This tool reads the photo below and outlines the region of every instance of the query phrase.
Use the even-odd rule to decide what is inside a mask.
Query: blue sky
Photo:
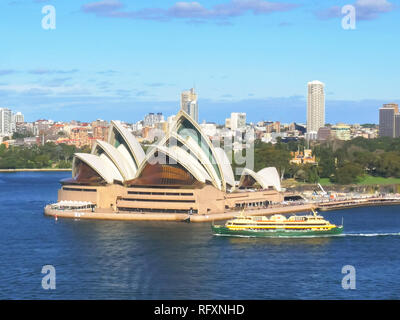
[[[173,1],[81,0],[3,0],[0,5],[0,106],[23,112],[29,122],[43,117],[58,120],[120,119],[130,122],[140,121],[147,112],[162,112],[167,116],[178,112],[180,92],[194,85],[199,95],[199,119],[221,123],[233,111],[247,112],[249,121],[270,120],[305,122],[306,117],[306,93],[308,81],[319,80],[326,84],[326,121],[331,123],[342,122],[377,122],[379,105],[388,102],[400,102],[399,86],[400,74],[399,51],[400,9],[394,0],[301,1],[297,0],[268,1],[258,0]],[[342,29],[340,7],[352,3],[356,9],[356,30]],[[41,25],[43,5],[52,4],[56,10],[56,30],[44,30]]]

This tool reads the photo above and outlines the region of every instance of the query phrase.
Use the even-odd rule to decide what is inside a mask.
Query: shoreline
[[[89,219],[99,220],[151,221],[173,221],[196,222],[209,222],[232,219],[240,214],[241,210],[203,215],[197,214],[187,214],[183,213],[179,214],[151,213],[116,212],[111,210],[92,211],[86,210],[62,210],[52,209],[50,204],[44,208],[44,215],[56,218]],[[267,208],[262,208],[246,211],[247,215],[256,216],[278,214],[290,214],[302,212],[307,212],[314,208],[320,211],[325,211],[347,209],[366,206],[375,206],[400,205],[400,198],[367,198],[365,199],[350,199],[337,201],[306,203],[294,205],[274,206]]]
[[[188,214],[148,213],[137,213],[115,212],[110,210],[109,212],[92,212],[88,210],[83,211],[75,210],[61,210],[51,209],[49,204],[44,209],[44,214],[47,216],[54,217],[80,219],[109,220],[119,221],[123,220],[128,221],[169,221],[202,222],[208,222],[231,219],[240,214],[241,210],[228,212],[203,215],[194,214],[190,215]],[[246,214],[250,214],[256,216],[278,214],[286,214],[296,212],[305,212],[310,211],[313,206],[309,204],[305,204],[301,205],[276,207],[261,209],[250,210],[246,211]]]
[[[30,169],[26,168],[27,169],[0,169],[0,172],[47,172],[45,171],[52,172],[50,171],[59,172],[65,172],[72,171],[72,169],[68,169],[52,168],[31,169]]]

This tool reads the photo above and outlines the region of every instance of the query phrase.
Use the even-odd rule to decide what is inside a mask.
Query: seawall
[[[152,213],[141,213],[111,212],[113,211],[105,212],[64,210],[60,210],[52,209],[48,204],[44,210],[44,215],[60,218],[85,219],[133,221],[175,221],[198,222],[206,222],[224,220],[230,219],[239,215],[241,211],[234,211],[204,215],[196,214],[191,215],[185,214]],[[312,206],[308,204],[303,205],[275,207],[262,209],[248,210],[244,211],[248,215],[260,215],[283,214],[287,214],[297,212],[305,212],[310,211]]]

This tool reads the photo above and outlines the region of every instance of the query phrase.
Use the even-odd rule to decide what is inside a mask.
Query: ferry
[[[287,218],[285,216],[278,214],[273,215],[269,217],[263,216],[245,216],[243,210],[239,216],[226,222],[225,225],[212,225],[213,232],[217,235],[247,236],[260,237],[278,237],[301,236],[337,235],[342,233],[343,229],[343,222],[341,226],[337,226],[324,219],[322,216],[318,215],[316,211],[312,209],[313,214],[305,215],[293,215]]]

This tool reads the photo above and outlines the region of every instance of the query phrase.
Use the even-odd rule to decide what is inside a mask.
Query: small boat
[[[266,237],[278,237],[303,236],[337,235],[342,233],[343,229],[343,224],[339,226],[332,224],[321,216],[314,210],[311,210],[313,214],[307,215],[293,215],[287,218],[285,216],[278,214],[273,215],[269,217],[263,216],[245,216],[243,210],[240,215],[231,220],[229,220],[223,225],[212,225],[213,234],[220,235],[245,236]]]

